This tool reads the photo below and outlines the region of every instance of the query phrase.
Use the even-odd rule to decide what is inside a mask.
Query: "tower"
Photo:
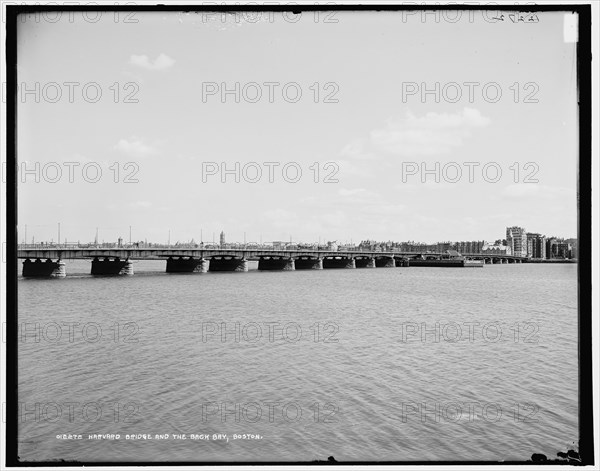
[[[507,227],[506,232],[506,236],[507,244],[511,249],[512,255],[523,257],[527,257],[528,253],[528,249],[527,236],[525,229],[517,226]]]

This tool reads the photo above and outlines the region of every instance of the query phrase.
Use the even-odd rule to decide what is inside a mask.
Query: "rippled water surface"
[[[164,274],[164,262],[136,262],[135,277],[90,277],[88,261],[67,262],[66,280],[19,280],[19,399],[21,403],[19,454],[22,460],[147,461],[304,461],[334,457],[339,460],[526,460],[535,452],[553,456],[578,439],[577,400],[577,269],[575,264],[512,264],[463,269],[431,268],[391,268],[195,274]],[[90,434],[118,434],[119,440],[88,439]],[[154,439],[126,440],[126,434],[148,434]],[[82,440],[57,439],[57,434],[82,434]],[[260,438],[233,441],[234,434],[254,434]],[[191,440],[190,434],[209,434],[209,440]],[[174,439],[173,434],[186,434],[187,440]],[[213,434],[227,435],[227,439],[213,440]]]

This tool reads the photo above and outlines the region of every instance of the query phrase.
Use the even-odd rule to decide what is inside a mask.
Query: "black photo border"
[[[6,199],[7,211],[7,262],[6,267],[7,349],[6,388],[7,399],[6,434],[6,465],[11,467],[74,466],[226,466],[263,465],[267,466],[306,465],[486,465],[565,464],[556,462],[534,463],[530,461],[426,461],[422,460],[326,462],[322,461],[290,462],[202,462],[116,461],[112,462],[60,461],[35,462],[21,461],[18,456],[18,340],[17,283],[18,270],[17,249],[17,88],[17,18],[19,14],[67,11],[96,11],[109,12],[126,11],[163,12],[167,11],[254,12],[379,11],[464,10],[530,12],[564,11],[578,13],[577,74],[579,109],[578,235],[578,300],[579,410],[579,449],[582,465],[594,465],[592,357],[592,213],[591,205],[592,159],[591,4],[555,4],[540,5],[377,5],[191,5],[160,4],[154,5],[94,5],[90,6],[72,5],[6,5],[6,23],[7,125],[6,133],[7,171]]]

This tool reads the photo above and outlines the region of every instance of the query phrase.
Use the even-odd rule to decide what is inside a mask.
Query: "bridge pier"
[[[58,259],[55,263],[50,259],[43,261],[38,258],[33,262],[29,259],[24,260],[23,264],[22,273],[22,277],[37,277],[58,278],[66,277],[66,269],[64,261]]]
[[[246,272],[248,271],[248,260],[244,258],[238,258],[226,256],[213,256],[210,260],[208,271],[215,272],[229,271]]]
[[[127,259],[123,268],[120,274],[123,275],[129,276],[134,275],[133,263],[134,262],[128,259]]]
[[[323,269],[323,258],[300,257],[295,259],[295,270],[312,269]]]
[[[91,267],[91,275],[134,275],[133,263],[130,259],[122,260],[118,258],[111,260],[107,257],[102,260],[96,257],[92,260]]]
[[[378,257],[380,258],[375,258],[375,261],[376,267],[395,267],[396,265],[394,257]]]
[[[209,261],[204,259],[196,259],[192,257],[187,258],[181,257],[177,259],[170,257],[167,260],[166,272],[169,273],[193,273],[191,272],[205,273],[208,271]]]
[[[356,268],[355,258],[335,257],[325,257],[323,260],[323,269],[347,268],[351,269]]]
[[[409,260],[407,259],[395,259],[395,266],[398,267],[409,267]]]
[[[277,257],[260,257],[258,264],[258,270],[281,270],[288,271],[295,270],[295,261],[293,258]]]

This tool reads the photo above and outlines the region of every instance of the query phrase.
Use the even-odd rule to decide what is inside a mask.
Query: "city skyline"
[[[465,239],[448,239],[441,238],[434,240],[420,240],[412,238],[388,238],[380,239],[366,238],[358,241],[351,239],[337,239],[322,237],[312,240],[302,240],[294,239],[292,233],[288,239],[277,239],[269,240],[261,236],[255,240],[248,237],[246,233],[242,234],[242,238],[230,238],[227,231],[222,230],[206,233],[202,231],[199,238],[195,237],[187,240],[177,239],[174,234],[168,233],[165,241],[157,240],[150,240],[144,237],[137,238],[132,235],[131,239],[132,243],[144,241],[159,244],[166,242],[186,244],[193,240],[196,243],[219,243],[226,238],[228,244],[285,242],[286,243],[317,243],[338,242],[346,244],[358,244],[365,241],[371,241],[379,243],[392,242],[403,242],[427,245],[450,242],[482,241],[487,243],[491,243],[505,239],[501,237]],[[129,229],[115,239],[106,239],[97,235],[88,240],[84,239],[71,239],[65,234],[61,235],[61,243],[81,243],[85,244],[93,242],[102,243],[113,243],[120,239],[125,243],[129,242]],[[45,242],[57,242],[59,230],[56,226],[55,238],[43,239],[37,239],[34,234],[29,233],[25,241],[25,231],[19,233],[18,242],[27,244]],[[547,238],[556,238],[566,240],[578,239],[578,238],[561,234],[541,234]]]

